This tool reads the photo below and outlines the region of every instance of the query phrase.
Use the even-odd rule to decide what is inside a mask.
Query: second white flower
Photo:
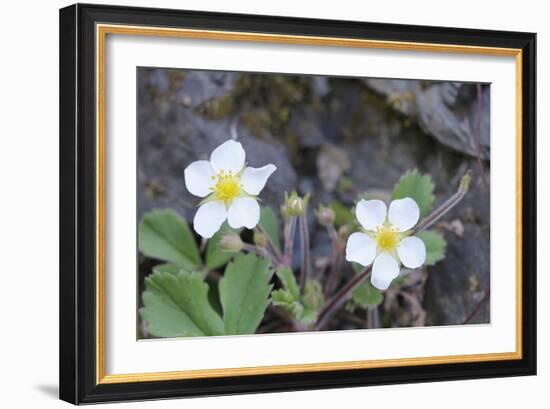
[[[401,262],[407,268],[417,268],[424,264],[426,257],[426,249],[423,241],[419,237],[411,236],[408,231],[414,227],[418,221],[420,213],[417,203],[411,198],[403,198],[391,202],[388,210],[385,203],[380,200],[361,200],[356,207],[356,216],[364,231],[351,234],[346,244],[346,259],[366,266],[373,264],[371,278],[372,285],[381,290],[387,289],[391,283],[399,274]]]

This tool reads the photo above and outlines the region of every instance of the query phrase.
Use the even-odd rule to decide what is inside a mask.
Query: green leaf
[[[308,324],[315,322],[317,319],[318,314],[321,308],[324,304],[324,297],[322,287],[318,281],[314,280],[307,280],[303,295],[301,301],[304,308],[302,316],[299,318],[303,323]]]
[[[253,254],[239,254],[227,265],[224,275],[219,284],[220,298],[223,310],[223,318],[226,335],[250,334],[255,332],[263,317],[269,302],[269,295],[272,287],[269,283],[271,276],[269,259],[260,258]]]
[[[142,295],[144,306],[140,311],[142,319],[146,321],[148,332],[154,336],[163,337],[183,337],[221,335],[225,333],[222,319],[213,309],[208,301],[208,287],[200,273],[190,273],[183,270],[176,275],[170,272],[160,271],[155,272],[145,279],[146,289]]]
[[[380,290],[376,289],[371,283],[369,279],[367,281],[356,287],[352,291],[352,300],[354,304],[362,308],[366,308],[371,309],[377,307],[383,300],[383,296]]]
[[[337,201],[333,201],[330,206],[333,211],[334,211],[335,215],[335,220],[334,222],[337,227],[347,224],[354,227],[355,221],[355,217],[350,208],[346,206],[344,206],[341,202]]]
[[[227,251],[225,251],[220,247],[219,243],[222,237],[226,234],[232,231],[238,233],[240,230],[235,230],[229,227],[226,221],[224,223],[218,232],[214,234],[212,238],[208,240],[206,251],[206,265],[209,270],[214,270],[219,268],[225,265],[236,253]]]
[[[279,306],[284,309],[296,318],[302,316],[303,311],[303,307],[300,301],[300,291],[293,273],[288,267],[282,267],[275,271],[282,284],[282,288],[274,291],[271,293],[272,303],[277,306]]]
[[[304,307],[298,299],[293,299],[291,295],[287,290],[283,289],[273,291],[271,294],[272,300],[273,305],[278,306],[290,313],[296,320],[303,316]]]
[[[427,215],[432,208],[435,197],[433,196],[434,185],[431,178],[428,174],[421,175],[418,170],[414,169],[405,173],[396,184],[393,191],[392,198],[394,200],[409,197],[415,200],[420,209],[420,216],[423,217]]]
[[[275,213],[271,207],[266,207],[262,206],[260,210],[260,219],[259,223],[267,233],[276,247],[279,249],[280,247],[279,233],[279,229],[277,217]]]
[[[277,270],[277,275],[282,282],[283,288],[273,291],[271,294],[273,304],[279,306],[288,312],[296,319],[306,324],[316,321],[319,310],[324,304],[324,298],[321,285],[315,280],[308,280],[305,287],[304,294],[300,297],[300,291],[293,273],[288,267],[283,267]]]
[[[276,272],[277,277],[280,279],[284,289],[288,291],[289,295],[289,299],[295,300],[299,300],[300,295],[300,291],[296,281],[296,279],[291,269],[287,267],[280,267]]]
[[[177,276],[182,269],[183,268],[179,266],[174,264],[161,264],[153,267],[153,272],[164,272],[172,274]]]
[[[180,218],[173,210],[168,209],[164,210],[154,210],[144,215],[143,219],[139,226],[139,249],[146,256],[175,264],[189,270],[196,268],[201,264],[200,256],[196,242],[185,220]]]
[[[417,236],[424,242],[426,249],[426,258],[425,265],[434,265],[439,261],[445,258],[446,241],[440,233],[430,230],[418,232]]]

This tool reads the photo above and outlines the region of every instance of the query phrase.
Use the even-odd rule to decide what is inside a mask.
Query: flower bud
[[[289,216],[287,209],[286,204],[282,204],[280,207],[280,211],[281,215],[282,216],[284,220],[286,220],[290,217]],[[286,199],[286,194],[285,197]]]
[[[260,248],[265,248],[267,245],[267,240],[266,236],[262,233],[255,231],[254,233],[253,240],[256,246]]]
[[[283,213],[289,216],[301,216],[305,213],[309,200],[309,194],[302,198],[294,191],[289,196],[285,194],[285,200],[284,209]]]
[[[243,247],[243,243],[239,235],[235,233],[231,232],[223,235],[219,242],[219,244],[223,251],[232,252],[237,252],[241,251]]]
[[[329,207],[327,207],[320,205],[316,213],[317,218],[320,224],[324,226],[329,226],[333,224],[335,219],[335,214],[333,210]]]

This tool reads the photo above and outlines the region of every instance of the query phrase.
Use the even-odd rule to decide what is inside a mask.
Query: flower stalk
[[[333,293],[335,285],[336,285],[341,272],[342,252],[342,245],[341,247],[339,236],[333,225],[332,224],[327,226],[327,230],[332,243],[332,249],[331,266],[330,270],[325,286],[325,296],[328,296]]]
[[[455,194],[445,201],[445,202],[429,215],[425,218],[413,229],[412,234],[415,234],[429,228],[454,207],[460,202],[468,191],[471,180],[471,171],[468,171],[461,179],[460,183],[459,188]]]
[[[379,312],[378,307],[373,307],[375,308],[369,308],[367,311],[367,328],[369,329],[373,329],[380,328],[380,316]]]
[[[308,276],[309,276],[311,263],[310,262],[310,255],[309,234],[307,220],[307,211],[303,211],[305,212],[300,216],[298,220],[300,233],[301,251],[302,255],[301,266],[300,285],[300,289],[302,293],[304,292]]]
[[[263,248],[246,243],[243,243],[242,251],[248,251],[246,252],[254,253],[262,257],[271,258],[274,264],[276,264],[276,260],[274,260],[272,254],[271,254],[264,248]]]
[[[284,231],[284,247],[282,263],[287,266],[291,266],[293,254],[293,249],[294,239],[297,221],[297,218],[294,216],[290,216],[285,220]]]
[[[352,290],[370,276],[372,269],[372,263],[370,265],[364,268],[362,272],[346,283],[325,305],[321,311],[316,325],[315,330],[320,330],[324,329],[334,314],[347,300]]]
[[[255,228],[255,233],[259,234],[265,238],[266,248],[268,253],[271,254],[275,264],[281,264],[281,255],[279,250],[274,244],[269,235],[259,222]]]

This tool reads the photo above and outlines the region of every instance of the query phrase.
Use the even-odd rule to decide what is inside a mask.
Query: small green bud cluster
[[[281,212],[285,218],[292,216],[302,216],[305,212],[307,208],[309,201],[310,195],[308,194],[303,198],[298,195],[294,190],[290,195],[290,196],[285,193],[284,203],[281,209]]]

